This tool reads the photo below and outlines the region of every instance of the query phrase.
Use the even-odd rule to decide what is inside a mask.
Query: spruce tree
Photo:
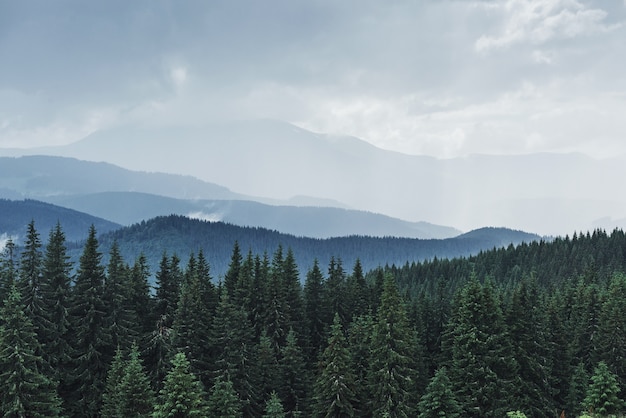
[[[155,406],[153,414],[153,418],[179,418],[186,417],[191,418],[195,417],[200,418],[204,418],[208,416],[206,401],[206,396],[201,383],[194,374],[190,371],[190,364],[184,353],[177,353],[172,360],[172,368],[168,373],[165,379],[164,385],[160,392],[158,401]]]
[[[52,379],[59,382],[59,394],[65,403],[71,395],[69,374],[72,358],[70,328],[70,315],[69,311],[71,294],[70,285],[71,281],[70,274],[72,264],[69,259],[65,242],[65,236],[60,224],[58,222],[54,229],[50,231],[49,237],[46,247],[43,266],[41,290],[45,315],[47,319],[47,328],[42,340],[44,358],[52,371]]]
[[[371,359],[369,377],[372,399],[372,407],[374,416],[405,417],[414,416],[417,402],[419,354],[417,336],[414,330],[410,328],[403,302],[399,294],[393,277],[386,276],[380,306],[377,313],[377,321],[373,328]]]
[[[325,338],[325,329],[326,325],[322,307],[323,277],[316,258],[312,268],[307,272],[304,288],[305,331],[307,343],[307,348],[306,352],[310,363],[314,363],[318,360],[318,355],[324,344]]]
[[[482,286],[474,276],[461,291],[457,300],[458,306],[451,319],[449,333],[451,352],[450,378],[464,416],[473,417],[500,417],[516,406],[511,396],[514,392],[513,382],[517,371],[517,364],[513,356],[505,325],[500,301],[490,283]]]
[[[281,350],[279,385],[278,392],[288,416],[296,416],[299,414],[306,414],[308,411],[308,399],[310,380],[302,350],[298,344],[295,332],[291,329],[287,335],[285,347]]]
[[[331,334],[328,340],[328,344],[322,355],[319,366],[321,370],[316,379],[314,389],[314,416],[329,418],[334,417],[355,417],[356,389],[357,384],[351,368],[349,351],[338,314],[336,314],[331,329]]]
[[[620,388],[616,376],[609,369],[606,363],[600,362],[595,369],[582,404],[583,410],[595,415],[602,416],[619,415],[624,409],[625,405],[623,400],[619,398]]]
[[[118,408],[122,395],[120,386],[124,373],[126,365],[123,351],[118,347],[114,356],[110,367],[107,373],[105,388],[103,394],[103,400],[100,418],[119,418]]]
[[[73,362],[71,394],[73,416],[97,417],[101,408],[102,398],[108,368],[114,352],[111,336],[106,319],[107,310],[104,293],[105,272],[101,262],[102,255],[99,250],[95,227],[92,225],[80,259],[75,284],[73,288],[70,312],[71,316],[71,331],[74,337],[73,352]]]
[[[10,237],[5,244],[2,255],[0,258],[0,305],[4,302],[9,295],[12,287],[16,283],[18,276],[18,272],[16,267],[17,263],[15,259],[16,255],[16,249],[13,241]]]
[[[134,331],[133,326],[137,323],[138,319],[130,309],[129,302],[129,274],[128,269],[123,260],[117,242],[113,242],[109,255],[109,262],[107,268],[104,289],[104,295],[106,303],[106,316],[105,320],[111,337],[111,346],[121,348],[124,350],[130,349],[131,340],[138,337]]]
[[[350,367],[357,383],[356,388],[356,406],[357,404],[356,416],[363,417],[371,416],[371,409],[372,399],[371,390],[373,389],[369,382],[369,374],[371,358],[371,350],[372,336],[374,325],[374,320],[370,314],[366,314],[355,318],[349,327]]]
[[[130,351],[129,358],[125,365],[123,374],[119,384],[119,396],[117,409],[119,417],[130,418],[137,418],[150,417],[154,406],[154,394],[153,392],[139,356],[139,350],[137,345],[133,344]]]
[[[462,412],[458,403],[452,390],[452,385],[447,375],[445,367],[437,370],[427,387],[426,392],[418,404],[419,418],[437,418],[441,417],[456,418],[462,416]]]
[[[35,354],[39,345],[31,321],[25,313],[19,291],[13,283],[4,305],[0,311],[2,322],[0,326],[0,415],[7,417],[23,417],[44,418],[61,416],[61,402],[56,390],[56,385],[41,372],[43,359]]]
[[[281,401],[276,392],[272,391],[269,398],[265,405],[265,412],[262,418],[285,418],[286,415]]]
[[[238,418],[243,416],[241,410],[241,403],[234,388],[232,383],[227,375],[217,377],[210,392],[208,402],[208,416],[224,418]]]

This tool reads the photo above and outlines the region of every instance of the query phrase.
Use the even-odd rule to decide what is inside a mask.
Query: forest
[[[281,245],[261,253],[245,252],[235,240],[224,277],[216,281],[202,249],[183,260],[164,246],[158,270],[151,272],[144,255],[125,261],[115,240],[104,249],[92,225],[76,266],[71,262],[62,225],[52,228],[45,244],[32,221],[22,247],[8,241],[0,258],[0,415],[7,417],[526,417],[620,416],[626,409],[626,233],[601,231],[495,249],[469,257],[441,259],[364,270],[359,259],[344,267],[340,251],[324,266],[316,261],[302,278],[292,249]]]

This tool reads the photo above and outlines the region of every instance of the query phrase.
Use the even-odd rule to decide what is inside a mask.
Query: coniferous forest
[[[7,417],[535,417],[620,416],[626,409],[626,236],[620,229],[608,234],[603,231],[497,249],[466,258],[442,259],[364,271],[359,261],[344,266],[339,253],[326,266],[316,262],[302,278],[292,250],[280,246],[258,255],[233,242],[227,272],[218,283],[202,250],[184,259],[164,248],[158,269],[151,272],[144,256],[125,261],[116,243],[102,249],[93,226],[76,265],[71,264],[62,225],[57,225],[44,240],[31,221],[24,245],[18,249],[10,240],[0,257],[0,415]]]

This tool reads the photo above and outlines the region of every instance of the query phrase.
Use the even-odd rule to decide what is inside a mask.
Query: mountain
[[[89,226],[94,225],[99,232],[104,233],[118,229],[122,226],[106,220],[73,210],[34,200],[21,200],[17,201],[4,199],[0,199],[0,242],[11,236],[15,242],[19,244],[26,234],[27,226],[31,221],[35,221],[35,227],[40,234],[42,242],[46,242],[48,234],[58,223],[62,225],[67,241],[80,241],[87,237]]]
[[[103,251],[109,248],[113,241],[117,242],[126,260],[133,260],[141,253],[145,254],[154,273],[165,250],[169,255],[176,254],[185,262],[191,252],[198,253],[201,249],[209,262],[214,279],[222,277],[228,267],[234,243],[238,243],[244,255],[249,251],[261,256],[266,252],[270,258],[279,246],[293,251],[301,272],[301,280],[316,258],[323,265],[327,265],[331,257],[340,258],[349,272],[358,257],[366,271],[381,266],[394,264],[399,265],[436,258],[464,257],[497,247],[539,240],[537,235],[498,229],[486,229],[475,237],[470,234],[463,237],[434,240],[388,237],[370,237],[356,236],[321,239],[298,237],[262,228],[243,227],[221,222],[211,222],[172,215],[153,219],[101,235],[99,239]],[[507,233],[510,240],[504,238]]]
[[[97,163],[61,157],[39,156],[28,156],[18,158],[0,157],[0,197],[15,199],[29,198],[37,199],[97,216],[121,224],[128,225],[162,215],[178,214],[212,220],[220,220],[243,226],[259,226],[291,234],[320,238],[351,235],[396,236],[420,238],[444,238],[457,235],[461,232],[453,228],[420,222],[408,222],[375,213],[338,208],[310,206],[293,206],[298,203],[311,205],[318,202],[301,196],[289,201],[289,205],[270,205],[248,200],[256,198],[235,193],[223,187],[188,176],[131,171],[106,163]]]
[[[444,159],[408,155],[379,149],[357,138],[318,134],[278,121],[262,120],[225,122],[193,127],[158,127],[121,126],[97,132],[71,145],[40,150],[5,150],[3,155],[41,152],[95,161],[105,161],[136,170],[182,173],[222,185],[243,194],[283,200],[302,195],[342,202],[350,207],[412,221],[425,221],[436,224],[452,225],[465,231],[489,225],[539,232],[545,235],[570,234],[574,231],[593,229],[600,219],[626,217],[626,196],[616,192],[626,174],[626,165],[621,157],[599,160],[576,154],[535,154],[511,156],[473,155],[464,158]]]
[[[305,207],[268,205],[256,202],[243,200],[211,200],[207,199],[185,200],[135,192],[105,192],[98,193],[64,196],[52,196],[43,199],[50,202],[108,219],[121,224],[128,225],[155,217],[176,214],[211,221],[221,221],[242,226],[256,226],[274,230],[289,234],[314,238],[324,238],[354,235],[407,237],[416,238],[445,238],[459,235],[460,231],[453,228],[434,225],[423,222],[409,222],[374,213],[330,207]]]

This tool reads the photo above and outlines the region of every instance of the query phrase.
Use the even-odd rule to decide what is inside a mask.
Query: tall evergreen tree
[[[414,330],[410,328],[403,301],[400,297],[393,277],[386,276],[381,301],[373,331],[369,382],[371,389],[374,416],[405,417],[415,416],[415,407],[417,403],[418,379],[418,360],[419,356],[417,336]]]
[[[208,416],[226,418],[238,418],[243,416],[241,410],[241,403],[234,388],[227,374],[224,376],[218,376],[215,380],[214,384],[210,392],[208,402]]]
[[[138,319],[130,309],[129,298],[129,274],[128,269],[123,260],[117,242],[114,242],[111,247],[109,255],[109,262],[107,268],[104,289],[104,294],[106,310],[106,316],[105,320],[111,337],[111,347],[117,347],[126,350],[130,348],[131,338],[135,338],[139,337],[133,332],[133,325],[137,323]]]
[[[138,256],[129,272],[129,306],[131,311],[137,319],[136,327],[134,333],[139,335],[140,339],[145,339],[146,335],[149,335],[153,328],[152,316],[151,315],[154,310],[149,281],[150,273],[146,256],[143,253]]]
[[[106,321],[106,311],[104,292],[105,272],[101,261],[102,255],[99,250],[95,227],[92,225],[80,259],[75,284],[73,291],[70,311],[71,315],[71,331],[74,336],[72,382],[72,416],[97,417],[100,411],[107,370],[113,355],[112,340]]]
[[[584,410],[602,417],[607,416],[614,416],[623,412],[625,406],[623,400],[619,398],[620,388],[616,376],[609,371],[607,364],[601,361],[595,369],[582,406]]]
[[[349,331],[350,363],[350,367],[357,383],[356,390],[357,407],[356,416],[363,417],[368,417],[372,416],[372,398],[371,391],[373,388],[369,381],[369,374],[371,358],[372,337],[374,325],[374,320],[370,314],[356,317],[350,325]]]
[[[336,313],[327,346],[323,353],[320,365],[321,371],[316,378],[314,390],[314,416],[329,418],[334,417],[354,417],[357,399],[356,390],[357,383],[351,369],[349,348],[341,324],[338,313]]]
[[[310,363],[315,363],[324,344],[325,336],[325,321],[322,304],[323,293],[323,277],[316,258],[312,268],[308,271],[304,287],[305,332],[305,334],[308,345],[306,352],[309,359]]]
[[[349,300],[350,304],[349,311],[349,317],[350,321],[355,317],[367,314],[369,309],[369,289],[366,282],[362,266],[360,259],[357,259],[354,265],[352,274],[347,278],[347,285],[348,293],[350,296]]]
[[[234,292],[236,287],[242,265],[243,259],[239,245],[238,241],[235,241],[232,252],[231,259],[228,270],[224,276],[223,285],[225,290],[231,299],[235,298]]]
[[[510,341],[507,337],[501,303],[490,283],[481,285],[475,277],[461,290],[457,308],[450,321],[451,353],[450,377],[464,416],[473,417],[501,417],[508,411],[515,408],[515,403],[511,396],[514,392],[513,381],[517,371],[517,365],[513,356]]]
[[[275,391],[273,391],[265,405],[265,412],[262,418],[285,418],[285,414],[284,409],[282,403],[280,399]]]
[[[308,400],[310,380],[302,350],[298,344],[295,332],[291,329],[287,335],[285,347],[281,350],[279,385],[278,392],[288,416],[290,417],[308,413]]]
[[[0,304],[9,296],[12,286],[16,283],[18,276],[16,256],[16,245],[10,237],[5,244],[2,255],[0,258]]]
[[[456,418],[462,416],[462,412],[458,403],[452,390],[452,385],[447,375],[445,367],[437,370],[427,387],[426,392],[418,404],[419,418],[436,418],[443,417]]]
[[[52,371],[52,379],[59,382],[59,394],[65,403],[71,395],[69,372],[72,358],[70,328],[70,314],[69,310],[71,297],[71,290],[70,286],[71,280],[70,273],[72,266],[68,256],[65,241],[65,236],[60,224],[59,222],[50,232],[45,252],[41,286],[42,300],[44,304],[44,310],[47,320],[47,328],[42,340],[44,358]]]
[[[56,385],[41,372],[42,359],[35,354],[39,345],[31,321],[25,313],[19,291],[13,283],[4,305],[0,311],[2,322],[0,326],[0,413],[6,417],[31,417],[36,418],[57,417],[61,416],[61,402],[56,390]]]
[[[100,418],[119,418],[118,408],[122,395],[120,386],[125,371],[126,363],[123,351],[118,347],[114,356],[110,367],[107,373],[104,392],[103,393],[103,400]]]
[[[130,351],[129,358],[124,368],[124,372],[120,381],[119,388],[120,395],[117,409],[119,417],[130,418],[136,418],[151,417],[154,404],[154,395],[140,358],[138,346],[133,344]]]
[[[163,389],[161,389],[159,399],[155,406],[153,414],[153,418],[194,418],[192,417],[202,418],[209,417],[206,402],[206,395],[201,383],[191,371],[189,362],[184,353],[177,353],[172,360],[172,368],[168,373],[165,380]]]

